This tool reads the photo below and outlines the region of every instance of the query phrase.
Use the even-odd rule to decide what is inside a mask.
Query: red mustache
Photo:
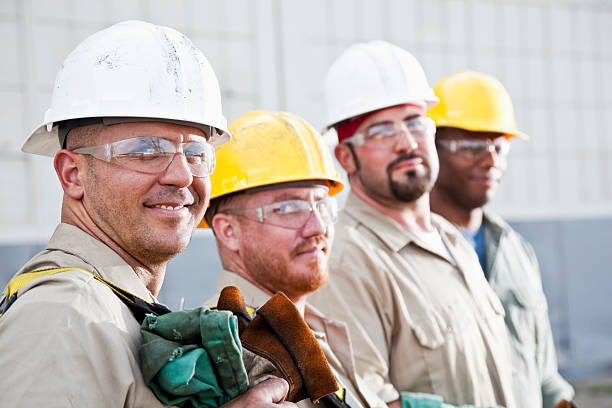
[[[292,258],[296,256],[300,253],[311,249],[315,247],[321,247],[323,252],[327,253],[328,245],[328,240],[320,235],[316,237],[311,237],[297,245],[291,252],[291,256]]]

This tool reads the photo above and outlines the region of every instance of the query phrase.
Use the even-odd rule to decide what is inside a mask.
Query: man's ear
[[[82,184],[82,180],[85,174],[85,169],[86,163],[82,159],[79,163],[79,159],[78,155],[66,149],[61,149],[56,155],[54,159],[54,167],[64,192],[73,199],[78,200],[82,199],[84,193],[84,189]]]
[[[219,243],[225,247],[232,251],[236,251],[239,249],[240,237],[240,225],[236,217],[230,214],[227,214],[220,212],[213,217],[211,226]]]
[[[334,151],[336,158],[348,175],[350,175],[355,172],[357,168],[351,148],[346,144],[340,143],[335,146]]]

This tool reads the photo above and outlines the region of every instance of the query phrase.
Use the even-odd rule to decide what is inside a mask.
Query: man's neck
[[[483,207],[468,209],[458,205],[453,201],[434,190],[431,194],[431,210],[436,213],[442,216],[461,229],[472,231],[478,230],[482,224],[483,220]]]
[[[164,280],[166,268],[166,263],[164,266],[154,270],[140,265],[134,265],[130,264],[130,265],[138,277],[143,283],[153,296],[157,297],[161,289]]]
[[[64,205],[62,208],[61,222],[73,225],[95,238],[107,246],[121,257],[134,271],[138,277],[153,296],[158,295],[164,280],[167,262],[158,263],[153,265],[146,265],[126,251],[99,228],[89,216],[82,205]]]
[[[427,192],[413,202],[401,202],[397,200],[388,200],[384,201],[375,199],[369,196],[359,189],[355,187],[354,193],[367,203],[376,209],[380,212],[394,220],[404,227],[409,231],[431,231],[433,227],[431,223],[431,214],[429,206],[429,195]]]

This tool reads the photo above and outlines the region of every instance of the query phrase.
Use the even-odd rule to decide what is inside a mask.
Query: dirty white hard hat
[[[427,108],[434,106],[438,100],[428,82],[424,72],[420,64],[412,54],[396,46],[384,41],[372,41],[365,43],[358,43],[345,50],[333,63],[327,73],[325,82],[326,126],[329,128],[345,120],[380,109],[406,103],[421,103]]]
[[[227,121],[222,112],[219,84],[211,65],[201,51],[184,35],[170,28],[139,21],[125,21],[93,34],[82,42],[68,55],[56,77],[52,95],[51,106],[45,113],[43,122],[32,132],[22,147],[23,152],[50,156],[54,156],[61,147],[58,133],[59,123],[87,123],[87,119],[105,118],[98,122],[109,123],[145,120],[157,120],[187,125],[200,129],[211,136],[210,142],[215,146],[228,141],[231,136],[227,128]]]

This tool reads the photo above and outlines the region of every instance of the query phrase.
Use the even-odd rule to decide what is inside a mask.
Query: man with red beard
[[[438,174],[438,160],[434,141],[435,125],[424,113],[438,102],[418,61],[406,51],[381,40],[351,46],[331,65],[326,78],[327,126],[336,130],[339,142],[335,149],[336,157],[348,175],[352,191],[338,221],[336,244],[329,263],[330,281],[312,296],[313,303],[329,316],[347,322],[353,342],[357,370],[387,403],[398,406],[415,393],[436,394],[452,405],[465,405],[514,407],[509,348],[504,325],[502,305],[484,278],[475,253],[457,229],[442,218],[430,212],[429,195]]]
[[[515,137],[525,137],[516,127],[511,99],[501,83],[491,76],[476,72],[457,72],[441,81],[433,88],[441,102],[428,112],[437,124],[436,141],[440,162],[440,174],[431,195],[431,209],[458,226],[476,251],[485,276],[504,305],[506,325],[510,338],[516,401],[520,407],[551,408],[563,399],[571,399],[574,393],[572,388],[558,373],[556,357],[538,263],[531,245],[498,216],[484,207],[494,196],[507,166],[509,140]]]
[[[329,151],[321,135],[303,120],[291,113],[258,111],[245,114],[229,126],[233,140],[217,152],[218,161],[224,165],[211,176],[212,187],[211,202],[201,227],[211,226],[214,232],[223,269],[216,288],[220,291],[227,286],[239,287],[247,306],[256,309],[265,304],[274,293],[282,291],[295,305],[312,331],[325,355],[341,390],[330,396],[334,401],[324,401],[324,406],[382,407],[386,404],[366,387],[355,371],[348,330],[343,323],[327,319],[317,310],[307,303],[307,296],[322,286],[328,279],[327,264],[334,236],[334,224],[337,214],[337,205],[334,197],[343,187]],[[216,306],[218,295],[205,303]],[[307,399],[300,406],[313,406]]]

